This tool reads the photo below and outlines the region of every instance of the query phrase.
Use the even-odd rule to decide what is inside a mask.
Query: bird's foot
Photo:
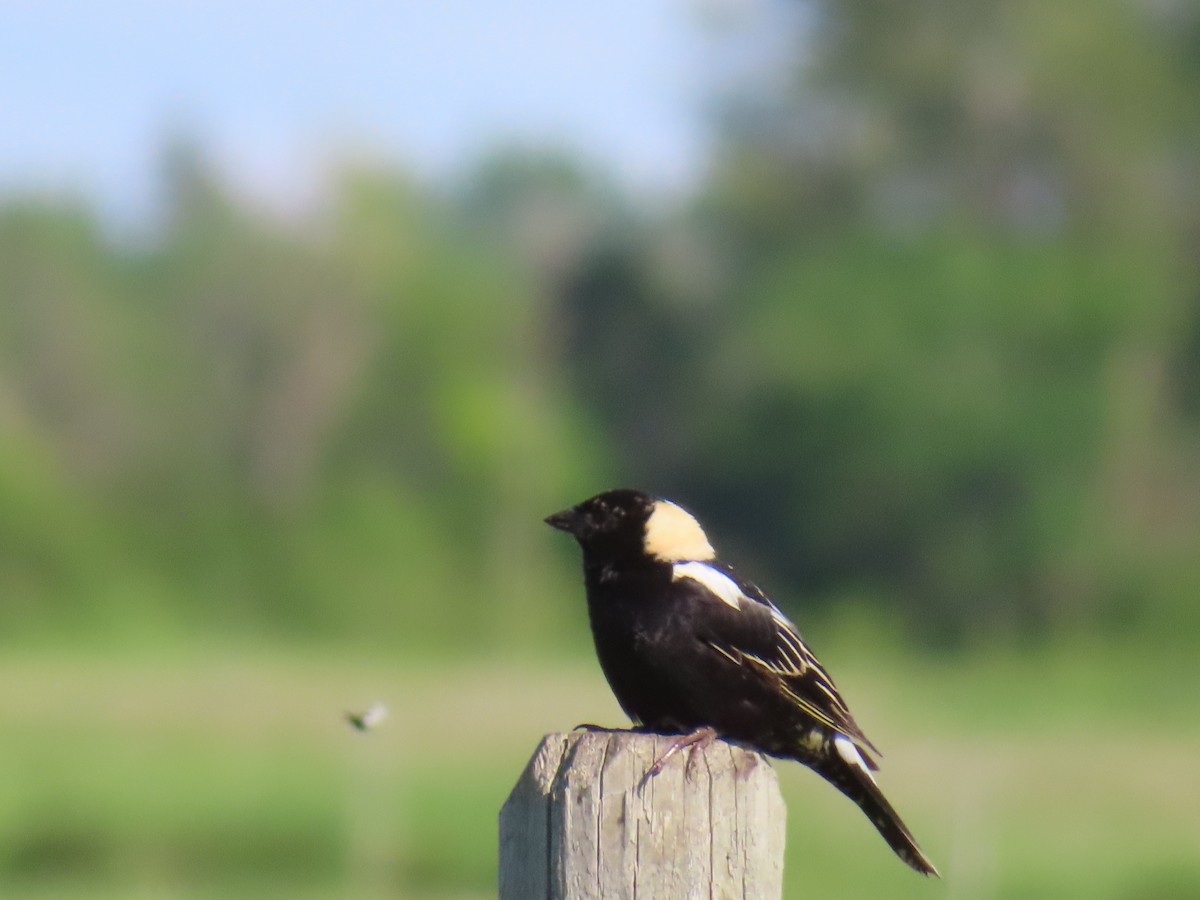
[[[689,749],[689,759],[685,775],[690,778],[692,773],[692,768],[696,758],[696,751],[703,750],[718,736],[713,728],[706,726],[679,737],[670,744],[664,753],[659,756],[647,771],[639,786],[639,790],[647,784],[649,780],[662,772],[666,764],[672,756],[685,749]]]
[[[590,723],[580,723],[573,728],[572,731],[583,731],[591,733],[601,732],[605,733],[622,730]]]

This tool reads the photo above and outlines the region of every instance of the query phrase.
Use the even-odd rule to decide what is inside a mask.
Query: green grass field
[[[482,898],[495,895],[496,812],[542,734],[586,721],[623,722],[590,656],[572,664],[485,662],[457,665],[369,660],[316,652],[206,651],[195,648],[171,656],[119,658],[108,654],[9,653],[0,666],[0,894],[6,898],[285,898],[332,897]],[[1038,655],[981,657],[936,663],[871,652],[872,668],[852,665],[866,654],[848,646],[826,656],[866,731],[885,752],[882,784],[944,874],[941,884],[917,877],[897,861],[856,809],[798,764],[777,763],[788,807],[787,897],[1116,898],[1200,897],[1200,716],[1190,666],[1094,647]],[[343,723],[342,711],[380,700],[392,714],[375,732],[360,735]]]

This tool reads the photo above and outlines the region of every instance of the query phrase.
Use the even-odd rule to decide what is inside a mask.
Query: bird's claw
[[[685,749],[689,749],[689,757],[684,776],[690,780],[693,774],[697,751],[701,751],[709,745],[716,737],[716,731],[710,727],[703,727],[675,739],[668,747],[654,762],[647,771],[639,784],[639,792],[643,789],[650,779],[660,774],[671,757]]]

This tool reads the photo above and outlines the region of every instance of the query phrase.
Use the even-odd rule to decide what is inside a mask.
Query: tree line
[[[113,242],[86,202],[8,198],[0,212],[0,615],[6,635],[150,635],[205,630],[408,642],[412,647],[548,646],[566,634],[580,637],[573,560],[539,530],[542,515],[603,488],[625,483],[677,497],[710,521],[721,546],[797,609],[856,604],[904,623],[929,644],[948,647],[979,637],[1138,630],[1167,640],[1193,626],[1200,514],[1200,202],[1198,81],[1200,17],[1184,4],[973,5],[970,16],[929,0],[894,8],[847,1],[767,6],[759,26],[717,38],[720,51],[751,61],[711,98],[712,164],[692,196],[667,209],[641,202],[601,170],[567,154],[499,151],[445,190],[419,184],[401,172],[348,166],[333,177],[323,212],[296,222],[263,212],[228,186],[193,145],[169,143],[162,155],[166,201],[160,232],[137,246]]]

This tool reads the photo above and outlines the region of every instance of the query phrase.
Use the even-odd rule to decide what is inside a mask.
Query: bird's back
[[[657,731],[671,732],[711,726],[722,736],[743,742],[777,756],[793,756],[798,737],[810,724],[765,676],[756,669],[737,663],[713,648],[710,632],[713,627],[713,601],[688,581],[674,579],[669,565],[609,570],[607,578],[589,579],[587,587],[589,615],[600,664],[622,709],[637,722]],[[772,630],[764,624],[765,635]]]

